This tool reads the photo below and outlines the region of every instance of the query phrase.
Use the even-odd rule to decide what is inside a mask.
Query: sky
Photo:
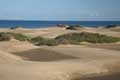
[[[81,21],[120,21],[120,0],[0,0],[0,20],[64,20]]]

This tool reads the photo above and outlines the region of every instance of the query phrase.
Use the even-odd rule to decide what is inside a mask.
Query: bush
[[[85,32],[81,33],[71,33],[62,35],[55,38],[55,41],[56,39],[57,43],[62,44],[80,44],[80,42],[84,42],[97,43],[111,43],[120,41],[120,38],[117,38],[109,36],[102,35],[95,33],[90,33]]]
[[[5,33],[7,34],[13,38],[17,39],[15,40],[24,41],[29,41],[31,39],[29,37],[19,33],[15,33],[7,32],[9,33]]]
[[[22,26],[16,26],[14,27],[10,27],[11,30],[18,29],[18,28],[22,28]]]
[[[106,26],[106,28],[110,28],[117,27],[117,25],[110,25]]]
[[[79,25],[70,25],[70,26],[65,29],[73,30],[77,30],[82,27]]]
[[[13,34],[13,35],[16,40],[23,41],[29,41],[31,39],[29,37],[21,34],[16,33],[18,34]]]
[[[52,46],[57,45],[56,41],[53,39],[44,38],[40,37],[34,37],[36,38],[32,38],[31,41],[33,44],[38,45],[45,45]]]
[[[2,32],[4,33],[0,33],[0,41],[7,41],[11,39],[11,38],[15,38],[17,40],[22,41],[26,41],[30,40],[30,38],[24,35],[18,33],[14,33],[8,32],[6,33]]]
[[[10,40],[10,36],[5,33],[0,33],[0,41],[9,41]]]

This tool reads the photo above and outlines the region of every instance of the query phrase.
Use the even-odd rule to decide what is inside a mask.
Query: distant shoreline
[[[120,21],[36,21],[32,20],[34,21],[28,20],[29,21],[25,20],[0,20],[0,28],[7,28],[15,26],[22,26],[26,28],[43,28],[56,26],[57,24],[72,25],[80,25],[90,27],[95,27],[102,26],[103,27],[109,25],[114,25],[112,24],[116,25],[120,25]]]

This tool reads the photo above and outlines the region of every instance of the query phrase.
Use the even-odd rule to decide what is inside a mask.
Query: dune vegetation
[[[10,36],[7,34],[3,32],[1,32],[0,35],[0,41],[9,41],[10,40]]]
[[[29,37],[19,33],[14,33],[10,32],[4,33],[6,32],[1,32],[0,35],[0,41],[8,41],[12,39],[13,38],[20,41],[28,41],[30,38]]]
[[[39,36],[34,38],[33,38],[29,41],[36,45],[46,45],[50,46],[57,45],[57,43],[54,39],[44,38]]]
[[[96,33],[89,33],[85,32],[79,33],[70,33],[62,35],[59,36],[54,39],[44,38],[39,36],[37,37],[32,37],[34,38],[27,36],[26,36],[22,34],[18,33],[13,33],[11,32],[3,33],[4,32],[0,33],[0,41],[8,41],[12,39],[13,38],[20,41],[28,41],[38,46],[42,45],[53,46],[60,44],[76,44],[78,45],[82,42],[97,43],[110,43],[119,42],[120,40],[120,38],[114,37],[103,35]]]
[[[81,28],[84,28],[80,25],[71,25],[65,29],[72,30],[77,30]]]
[[[104,28],[114,28],[120,26],[118,25],[108,25]]]
[[[110,43],[119,42],[120,40],[120,38],[113,37],[99,34],[97,33],[90,33],[85,32],[81,33],[71,33],[62,35],[55,38],[56,41],[61,44],[80,44],[80,42],[84,42],[95,43]]]

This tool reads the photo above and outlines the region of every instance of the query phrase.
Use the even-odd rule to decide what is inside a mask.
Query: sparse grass
[[[50,39],[41,37],[34,37],[36,38],[32,38],[31,41],[33,44],[38,45],[45,45],[52,46],[57,45],[56,41],[54,39]]]
[[[0,41],[8,41],[12,38],[13,38],[20,41],[28,41],[34,44],[39,46],[40,45],[54,46],[60,44],[72,44],[79,45],[81,41],[82,42],[97,43],[110,43],[119,42],[120,40],[120,38],[113,37],[104,35],[101,35],[97,33],[89,33],[85,32],[81,33],[72,33],[66,34],[59,36],[54,39],[45,38],[41,37],[38,37],[32,38],[19,33],[14,33],[8,32],[6,33],[0,33]]]
[[[95,33],[90,33],[84,32],[82,33],[71,33],[62,35],[55,38],[56,41],[60,44],[80,44],[80,42],[84,42],[97,43],[110,43],[119,42],[120,40],[120,38],[113,37],[104,35],[102,35]]]
[[[0,41],[8,41],[12,38],[15,38],[16,40],[23,41],[28,41],[30,38],[29,37],[22,34],[16,33],[7,32],[7,33],[2,32],[1,34],[0,32]]]
[[[13,34],[13,35],[16,40],[23,41],[29,41],[30,39],[30,37],[20,34]]]

